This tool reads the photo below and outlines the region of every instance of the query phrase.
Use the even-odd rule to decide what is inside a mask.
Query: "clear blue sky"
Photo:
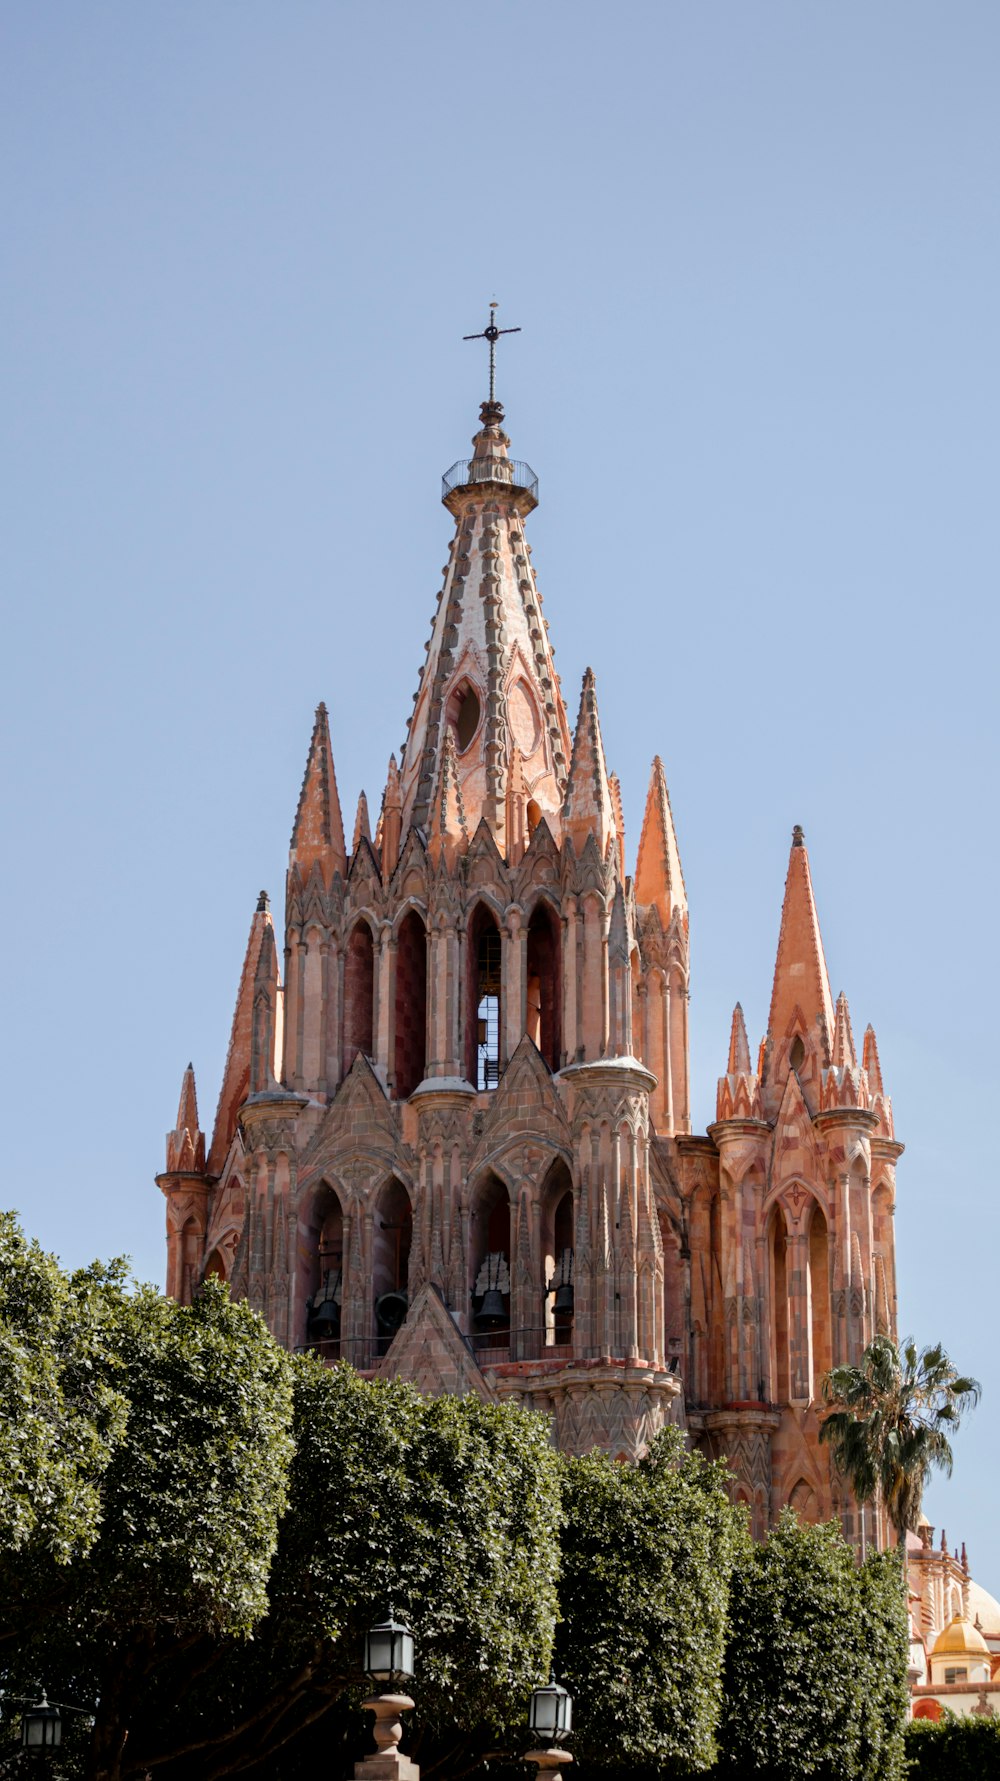
[[[733,1002],[742,999],[754,1043],[764,1025],[791,826],[805,825],[834,991],[848,991],[857,1038],[872,1019],[906,1152],[898,1173],[901,1322],[984,1378],[986,1401],[958,1438],[955,1480],[931,1491],[930,1516],[967,1543],[979,1580],[1000,1594],[996,1499],[1000,1216],[992,1145],[997,1053],[996,675],[1000,12],[994,4],[569,4],[231,3],[61,6],[39,0],[0,19],[0,148],[4,173],[3,583],[9,599],[4,697],[6,1016],[3,1026],[7,1200],[68,1264],[125,1249],[143,1277],[163,1279],[162,1200],[153,1182],[189,1055],[210,1126],[248,923],[261,885],[280,903],[287,844],[316,701],[327,699],[347,822],[362,784],[377,804],[389,752],[401,743],[450,530],[437,479],[467,449],[483,387],[482,348],[463,344],[495,292],[518,335],[502,352],[500,383],[515,451],[540,472],[542,501],[530,535],[569,704],[588,661],[595,667],[607,753],[623,784],[632,860],[651,756],[666,762],[692,909],[692,1055],[697,1123],[711,1119]]]

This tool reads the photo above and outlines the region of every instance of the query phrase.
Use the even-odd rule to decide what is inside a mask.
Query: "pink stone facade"
[[[206,1154],[189,1070],[159,1183],[167,1199],[168,1291],[187,1300],[207,1273],[221,1274],[259,1310],[280,1342],[439,1389],[513,1398],[549,1413],[558,1446],[637,1458],[665,1421],[680,1422],[706,1451],[728,1456],[759,1533],[787,1500],[811,1517],[839,1514],[858,1543],[885,1532],[859,1523],[817,1442],[817,1394],[822,1373],[895,1325],[894,1172],[899,1151],[871,1028],[858,1061],[846,1000],[832,1001],[802,832],[791,849],[768,1029],[755,1066],[738,1006],[710,1132],[692,1135],[688,1054],[689,912],[664,768],[654,760],[634,874],[630,876],[620,789],[607,767],[593,673],[586,672],[575,725],[569,723],[524,530],[537,498],[532,473],[510,459],[500,403],[487,402],[469,461],[447,479],[444,499],[456,525],[401,762],[391,759],[374,834],[363,794],[348,850],[325,706],[317,711],[291,842],[281,946],[263,893],[253,917],[214,1130]]]

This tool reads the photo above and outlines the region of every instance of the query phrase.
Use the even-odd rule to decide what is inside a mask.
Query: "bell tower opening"
[[[307,1345],[327,1360],[336,1360],[340,1354],[342,1292],[343,1282],[343,1214],[338,1196],[329,1185],[323,1184],[314,1197],[308,1231],[308,1295],[305,1306],[305,1336]]]
[[[412,1233],[412,1215],[409,1197],[400,1182],[394,1179],[383,1188],[376,1207],[373,1237],[373,1301],[376,1353],[380,1356],[386,1353],[393,1339],[405,1320],[408,1308],[408,1272]]]
[[[529,921],[527,939],[527,1032],[553,1072],[560,1068],[560,1022],[561,982],[559,964],[559,935],[556,920],[548,904],[543,900],[537,903]]]
[[[472,1322],[477,1350],[481,1347],[506,1349],[509,1345],[511,1320],[510,1241],[511,1208],[507,1188],[497,1176],[491,1174],[482,1185],[474,1211],[471,1263]]]
[[[468,950],[469,1011],[468,1015],[467,1064],[468,1079],[481,1091],[495,1089],[499,1081],[501,1016],[502,970],[501,936],[497,922],[488,909],[479,903],[470,922]]]
[[[394,1086],[397,1100],[408,1099],[424,1077],[426,1060],[427,963],[427,938],[423,921],[415,910],[410,910],[399,928],[396,962]]]
[[[359,1052],[371,1057],[373,1051],[374,967],[374,943],[371,929],[365,920],[358,920],[350,936],[346,954],[344,984],[344,1075],[348,1073]]]

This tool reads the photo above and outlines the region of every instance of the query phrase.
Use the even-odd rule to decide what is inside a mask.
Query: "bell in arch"
[[[509,1293],[510,1287],[509,1269],[506,1257],[500,1251],[487,1256],[477,1277],[475,1290],[481,1299],[474,1313],[473,1324],[478,1331],[490,1331],[509,1325],[509,1313],[504,1301],[505,1293]]]
[[[548,1290],[554,1293],[553,1310],[554,1317],[564,1321],[572,1318],[574,1314],[574,1289],[572,1281],[573,1267],[573,1248],[565,1248],[560,1254],[556,1270]]]

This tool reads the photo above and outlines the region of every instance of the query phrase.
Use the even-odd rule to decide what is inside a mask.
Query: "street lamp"
[[[374,1736],[378,1751],[355,1765],[355,1781],[419,1781],[419,1767],[399,1751],[398,1747],[402,1734],[402,1714],[414,1708],[414,1700],[405,1693],[386,1692],[374,1695],[363,1702],[363,1706],[375,1714]],[[364,1670],[377,1683],[386,1684],[391,1691],[393,1684],[405,1684],[413,1677],[414,1645],[412,1631],[403,1623],[396,1623],[391,1610],[388,1619],[370,1628],[364,1640]]]
[[[543,1779],[547,1771],[554,1771],[573,1760],[572,1755],[560,1747],[560,1740],[571,1733],[573,1700],[568,1691],[556,1682],[553,1675],[548,1684],[537,1687],[532,1691],[529,1710],[529,1729],[537,1746],[526,1754],[525,1760],[534,1763]]]
[[[62,1718],[58,1707],[50,1704],[43,1689],[41,1698],[38,1702],[25,1708],[21,1720],[21,1737],[22,1749],[33,1753],[60,1748],[62,1739]]]
[[[388,1619],[372,1627],[365,1635],[364,1656],[364,1671],[375,1680],[386,1682],[411,1680],[413,1673],[414,1642],[411,1630],[403,1623],[396,1623],[391,1610]]]

